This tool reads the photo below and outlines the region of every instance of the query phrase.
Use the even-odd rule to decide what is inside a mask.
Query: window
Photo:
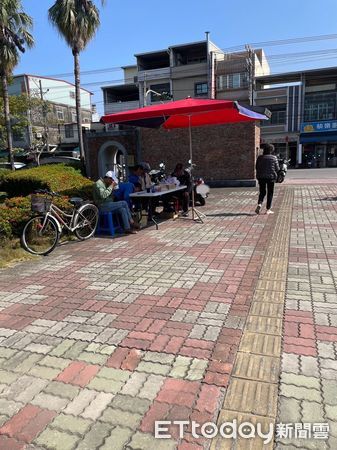
[[[74,136],[74,129],[73,124],[66,124],[65,127],[65,137],[68,138],[73,138]]]
[[[318,93],[307,95],[305,99],[304,114],[304,121],[308,122],[312,121],[323,120],[328,120],[336,118],[336,93],[332,92],[326,93]]]
[[[158,93],[158,94],[162,94],[165,93],[170,94],[171,89],[170,88],[170,83],[163,83],[161,84],[151,85],[150,88],[152,90]],[[161,97],[151,92],[151,103],[161,101],[166,99]]]
[[[69,91],[69,94],[70,98],[75,99],[75,91]]]
[[[77,116],[76,112],[72,111],[71,114],[71,119],[73,123],[77,122]]]
[[[60,121],[64,121],[64,113],[62,109],[58,108],[56,110],[57,120]]]
[[[263,122],[263,126],[274,125],[285,125],[287,120],[287,115],[286,117],[287,112],[287,108],[286,104],[281,104],[277,105],[270,105],[265,107],[270,110],[272,114],[270,120],[267,120]]]
[[[19,129],[12,129],[13,141],[20,142],[24,140],[25,138],[25,136],[23,130]]]
[[[195,95],[198,96],[207,95],[208,93],[208,83],[206,82],[198,82],[200,83],[195,83]]]
[[[221,75],[217,77],[217,89],[220,90],[235,89],[248,87],[248,76],[246,72],[241,72],[243,73],[236,73],[224,75]]]
[[[233,89],[240,88],[241,86],[241,78],[240,73],[236,73],[232,75],[232,87]]]

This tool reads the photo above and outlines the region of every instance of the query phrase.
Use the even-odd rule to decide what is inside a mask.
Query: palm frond
[[[61,35],[66,41],[73,51],[82,51],[88,43],[94,36],[100,24],[99,11],[95,4],[90,0],[56,0],[54,4],[49,10],[48,15],[51,22],[57,29]]]
[[[30,31],[33,25],[33,21],[31,17],[22,10],[21,0],[1,0],[0,11],[0,57],[1,65],[0,70],[8,75],[19,61],[20,53],[25,52],[25,46],[29,48],[33,46],[34,40]]]

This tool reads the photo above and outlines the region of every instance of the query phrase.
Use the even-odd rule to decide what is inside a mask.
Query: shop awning
[[[337,132],[319,132],[315,133],[313,132],[311,133],[304,133],[300,134],[300,142],[301,144],[310,143],[331,142],[337,142]]]

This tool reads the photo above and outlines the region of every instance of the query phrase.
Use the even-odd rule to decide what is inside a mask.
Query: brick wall
[[[196,165],[194,174],[203,176],[208,183],[216,185],[255,185],[255,171],[256,149],[260,143],[260,128],[254,122],[192,128],[193,160]],[[168,172],[172,170],[177,162],[187,165],[189,158],[189,138],[187,129],[165,130],[141,129],[140,137],[141,141],[141,151],[142,159],[149,162],[152,167],[156,167],[161,161],[165,162]]]
[[[237,124],[230,124],[218,126],[207,126],[192,129],[193,155],[193,160],[196,165],[194,174],[202,176],[208,183],[220,186],[255,185],[255,171],[256,149],[260,143],[260,128],[253,122]],[[135,159],[149,162],[152,168],[157,168],[161,161],[165,162],[168,173],[172,171],[176,163],[180,162],[187,166],[189,158],[189,136],[187,128],[167,131],[163,130],[141,128],[139,132],[139,153],[137,153],[137,134],[133,132],[125,135],[102,133],[97,136],[86,136],[85,140],[87,159],[90,166],[90,175],[93,179],[98,177],[98,153],[100,148],[105,142],[112,140],[120,142],[125,148],[129,155],[134,155]]]
[[[86,154],[87,165],[89,169],[88,172],[88,176],[93,179],[98,179],[99,176],[98,171],[98,154],[101,146],[110,141],[116,141],[120,143],[126,150],[128,155],[134,155],[136,161],[137,147],[137,135],[133,130],[129,133],[122,134],[108,133],[97,133],[97,136],[89,134],[84,134],[84,142]]]

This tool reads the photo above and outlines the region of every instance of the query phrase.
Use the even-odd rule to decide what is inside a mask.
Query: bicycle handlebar
[[[57,197],[61,197],[61,195],[53,191],[50,191],[46,189],[39,189],[34,192],[36,193],[43,194],[52,196],[52,197],[56,196]]]

